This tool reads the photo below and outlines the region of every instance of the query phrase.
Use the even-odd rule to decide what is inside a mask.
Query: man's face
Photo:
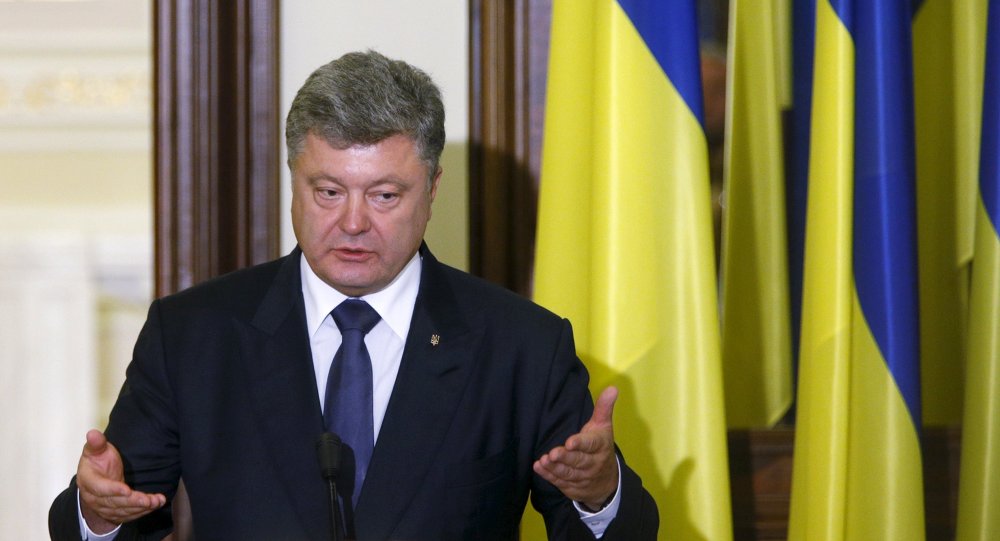
[[[345,295],[356,297],[379,291],[389,284],[418,250],[431,214],[431,208],[440,175],[438,169],[428,190],[428,168],[420,158],[415,143],[407,136],[395,135],[373,145],[336,149],[323,139],[310,133],[306,138],[302,151],[292,164],[292,222],[295,235],[310,267],[324,281]]]

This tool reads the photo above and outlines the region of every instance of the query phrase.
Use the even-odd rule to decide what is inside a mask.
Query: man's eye
[[[321,188],[317,190],[320,197],[327,198],[333,198],[337,196],[339,192],[337,190]]]
[[[375,195],[376,200],[380,202],[389,202],[393,201],[399,197],[398,194],[391,192],[382,192]]]

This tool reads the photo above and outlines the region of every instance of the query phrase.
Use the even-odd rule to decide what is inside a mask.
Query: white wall
[[[442,89],[446,113],[447,144],[442,159],[444,173],[426,239],[438,259],[463,269],[468,268],[468,4],[466,0],[284,0],[281,5],[281,110],[283,119],[297,90],[315,68],[347,52],[372,48],[390,57],[404,60],[428,72]],[[289,174],[286,167],[282,174],[282,250],[288,252],[295,244],[290,222],[290,185]]]

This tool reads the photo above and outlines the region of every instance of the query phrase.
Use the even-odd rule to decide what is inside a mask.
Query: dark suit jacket
[[[533,505],[544,515],[551,539],[593,539],[569,500],[532,471],[532,461],[576,432],[592,413],[587,371],[576,357],[570,323],[514,294],[437,262],[424,246],[422,278],[404,354],[356,510],[358,540],[516,539],[519,521],[530,492]],[[287,257],[205,283],[153,303],[105,434],[124,456],[127,483],[140,491],[174,494],[180,475],[185,479],[197,539],[312,539],[330,539],[327,488],[321,477],[314,443],[324,429],[305,322],[300,279],[300,251]],[[623,460],[621,508],[604,539],[655,539],[658,520],[655,504]],[[56,539],[78,538],[74,484],[56,499],[50,512],[50,530]],[[165,509],[125,526],[119,539],[160,537],[170,530],[169,511]]]

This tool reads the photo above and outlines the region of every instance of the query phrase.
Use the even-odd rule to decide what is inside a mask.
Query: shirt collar
[[[418,251],[391,283],[380,291],[360,297],[376,310],[382,319],[403,342],[407,336],[419,287],[422,268],[420,255]],[[327,284],[316,275],[302,253],[300,263],[300,269],[307,327],[310,337],[314,336],[332,310],[348,297]]]

